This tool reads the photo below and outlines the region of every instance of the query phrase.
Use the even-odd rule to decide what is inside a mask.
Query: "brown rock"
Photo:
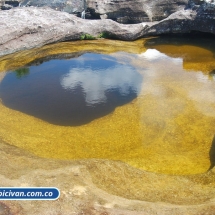
[[[0,214],[7,215],[58,215],[79,215],[81,214],[86,215],[90,214],[101,215],[141,215],[145,214],[150,215],[160,214],[169,215],[181,215],[214,214],[215,207],[214,203],[215,189],[215,176],[212,172],[199,175],[187,176],[174,176],[152,173],[136,169],[120,161],[98,160],[94,159],[78,161],[65,161],[50,159],[45,159],[33,156],[22,150],[4,143],[0,141],[0,160],[1,164],[0,171],[0,187],[57,187],[61,194],[58,200],[52,201],[0,201]]]

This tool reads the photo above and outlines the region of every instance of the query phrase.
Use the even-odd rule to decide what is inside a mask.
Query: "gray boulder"
[[[49,7],[55,10],[59,11],[63,11],[68,13],[73,14],[77,16],[81,16],[81,13],[84,9],[85,0],[4,0],[0,0],[0,10],[8,10],[13,8],[14,7],[28,7],[32,6],[37,7]]]
[[[89,34],[96,37],[102,33],[111,38],[123,40],[134,40],[144,36],[151,36],[165,34],[184,33],[188,33],[195,31],[205,32],[215,34],[215,5],[209,4],[203,4],[197,8],[177,11],[161,21],[147,22],[136,24],[120,24],[109,19],[97,20],[87,20],[81,19],[73,15],[63,12],[56,11],[49,8],[38,8],[34,7],[18,8],[11,10],[0,12],[0,21],[1,19],[0,28],[1,28],[0,35],[0,56],[31,48],[43,46],[43,45],[56,42],[72,40],[79,40],[84,35]]]
[[[8,10],[14,7],[20,6],[21,7],[28,7],[32,6],[37,7],[42,7],[46,6],[58,11],[61,11],[76,15],[76,16],[81,17],[81,14],[84,10],[86,19],[111,19],[119,23],[128,24],[132,24],[153,21],[158,21],[162,20],[166,18],[172,14],[178,11],[190,8],[195,8],[202,4],[213,3],[213,0],[153,0],[155,1],[149,0],[8,0],[2,1],[2,5],[0,5],[0,8],[4,10]]]
[[[20,2],[20,0],[4,0],[6,1],[0,0],[0,10],[8,10],[13,8],[14,7],[18,7]]]
[[[105,19],[103,18],[111,19],[120,23],[131,24],[152,21],[159,21],[167,17],[171,14],[177,11],[184,9],[188,4],[188,0],[161,0],[157,1],[147,0],[107,0],[109,1],[103,0],[87,0],[87,9],[90,13],[91,17],[89,18],[98,18]]]
[[[46,6],[58,11],[63,11],[71,14],[75,14],[80,16],[80,14],[84,9],[84,0],[21,0],[20,5],[20,7],[30,7],[28,6],[42,7]]]
[[[4,10],[7,10],[17,6],[24,7],[34,6],[37,7],[42,7],[46,6],[51,8],[55,10],[67,12],[75,15],[80,17],[82,12],[85,10],[87,19],[111,19],[120,23],[129,24],[139,23],[149,21],[159,21],[167,17],[171,14],[175,12],[185,8],[188,4],[190,0],[159,0],[154,1],[148,0],[8,0],[3,2],[2,0],[3,4],[0,8]]]
[[[81,12],[86,11],[86,19],[111,19],[120,23],[129,24],[139,23],[149,21],[158,21],[163,19],[167,17],[171,14],[186,7],[188,3],[188,0],[160,0],[158,1],[144,0],[90,0],[9,0],[4,2],[3,6],[1,6],[1,9],[6,10],[19,6],[22,7],[30,7],[28,6],[42,7],[46,6],[51,8],[55,10],[67,12],[74,15],[81,17]]]

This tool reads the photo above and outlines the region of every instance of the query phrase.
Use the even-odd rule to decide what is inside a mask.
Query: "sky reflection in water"
[[[213,162],[211,148],[215,132],[215,81],[214,76],[215,62],[214,51],[206,47],[190,43],[172,44],[168,40],[163,46],[163,40],[150,46],[140,54],[134,54],[123,52],[116,52],[109,55],[95,54],[85,54],[76,58],[64,60],[51,60],[40,65],[30,67],[30,73],[17,78],[16,73],[10,72],[2,79],[0,86],[0,92],[2,100],[0,116],[0,135],[6,142],[30,151],[36,155],[49,158],[70,159],[76,159],[97,158],[119,160],[126,162],[134,167],[140,168],[148,171],[172,174],[194,174],[206,172]],[[19,110],[30,115],[8,109],[4,106],[12,107],[15,103],[19,103]],[[58,114],[53,122],[53,116],[49,117],[53,112]],[[57,126],[62,125],[84,125],[82,126]],[[60,117],[63,121],[55,120]],[[18,102],[23,99],[23,103]],[[44,108],[39,107],[44,104]],[[37,116],[35,118],[28,115]],[[55,112],[50,111],[53,108]]]
[[[87,123],[97,118],[111,113],[115,108],[131,101],[137,96],[140,91],[142,76],[130,65],[118,63],[115,58],[103,55],[89,53],[69,60],[52,60],[37,66],[31,66],[27,74],[27,69],[19,69],[14,72],[8,73],[0,85],[0,95],[5,105],[13,109],[18,110],[54,124],[63,125],[79,125]]]

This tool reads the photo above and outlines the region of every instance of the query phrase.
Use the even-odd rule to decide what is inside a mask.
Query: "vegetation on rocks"
[[[89,34],[84,34],[82,35],[81,35],[80,39],[83,40],[93,40],[97,38]]]
[[[101,33],[97,36],[96,37],[92,35],[88,34],[85,34],[81,35],[80,39],[83,40],[91,40],[100,39],[105,38],[103,39],[107,38],[111,38],[111,35],[110,34],[106,32],[103,32]]]

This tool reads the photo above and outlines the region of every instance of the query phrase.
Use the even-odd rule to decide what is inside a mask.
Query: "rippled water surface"
[[[1,100],[0,109],[0,138],[9,143],[29,151],[39,156],[51,158],[68,159],[103,158],[123,161],[135,167],[150,171],[174,174],[193,174],[205,172],[215,164],[215,143],[213,139],[215,132],[215,80],[214,76],[215,64],[213,38],[198,39],[194,38],[153,38],[131,42],[125,42],[104,40],[100,41],[86,41],[56,44],[38,49],[0,58],[0,96]]]

